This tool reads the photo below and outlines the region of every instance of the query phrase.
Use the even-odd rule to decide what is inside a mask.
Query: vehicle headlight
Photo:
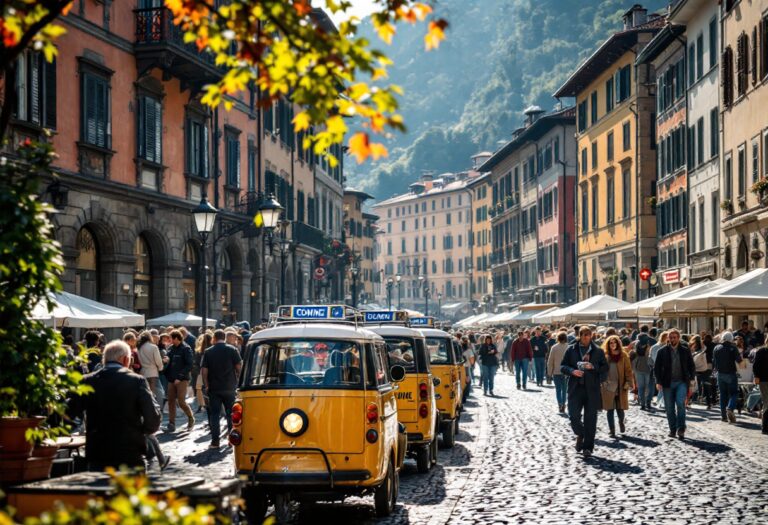
[[[291,409],[283,413],[280,420],[280,427],[284,433],[292,437],[296,437],[304,433],[308,426],[308,419],[305,413],[297,409]]]

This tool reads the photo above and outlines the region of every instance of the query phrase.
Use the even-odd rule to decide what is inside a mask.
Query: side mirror
[[[390,369],[390,376],[393,382],[401,382],[405,378],[406,372],[404,367],[400,365],[393,365]]]
[[[432,381],[434,386],[436,387],[440,385],[441,383],[441,382],[440,378],[436,377],[433,377]]]

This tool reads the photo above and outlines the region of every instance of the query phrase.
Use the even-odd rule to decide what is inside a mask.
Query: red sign
[[[326,275],[326,271],[325,268],[321,267],[317,267],[314,271],[314,279],[316,280],[320,280],[324,279]]]
[[[662,277],[664,284],[669,284],[676,283],[680,282],[681,278],[679,269],[674,269],[676,270],[671,270],[663,272]]]
[[[650,277],[652,273],[650,269],[648,268],[642,268],[639,273],[640,278],[645,281],[647,281]]]

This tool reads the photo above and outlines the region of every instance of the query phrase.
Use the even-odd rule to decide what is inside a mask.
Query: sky
[[[351,16],[356,16],[361,19],[371,13],[376,7],[373,0],[350,0],[352,4],[352,8],[347,12],[345,16],[340,16],[339,14],[331,15],[331,17],[337,25],[343,20],[347,19]],[[324,0],[313,0],[312,4],[320,8],[325,6]]]

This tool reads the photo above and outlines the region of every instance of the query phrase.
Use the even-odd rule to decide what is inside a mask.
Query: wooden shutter
[[[726,107],[731,106],[733,99],[733,71],[732,56],[733,52],[730,46],[723,51],[721,59],[721,82],[723,93],[723,102]]]
[[[757,26],[754,26],[752,32],[751,64],[752,86],[756,85],[758,78],[758,35]]]
[[[270,104],[263,112],[264,130],[271,133],[273,130],[273,104]]]
[[[29,121],[37,124],[41,124],[41,100],[42,90],[41,86],[42,66],[43,57],[41,53],[36,53],[30,52],[21,57],[28,60],[29,65],[28,70],[28,115]]]
[[[56,128],[57,111],[56,104],[57,99],[56,94],[57,85],[56,82],[56,58],[51,62],[43,61],[43,126],[52,129]]]
[[[738,95],[743,95],[746,91],[746,80],[748,63],[747,52],[747,39],[746,34],[742,33],[737,40],[737,60],[736,64],[737,78],[737,91]]]
[[[768,75],[768,16],[765,16],[761,21],[760,50],[761,48],[761,78]]]

